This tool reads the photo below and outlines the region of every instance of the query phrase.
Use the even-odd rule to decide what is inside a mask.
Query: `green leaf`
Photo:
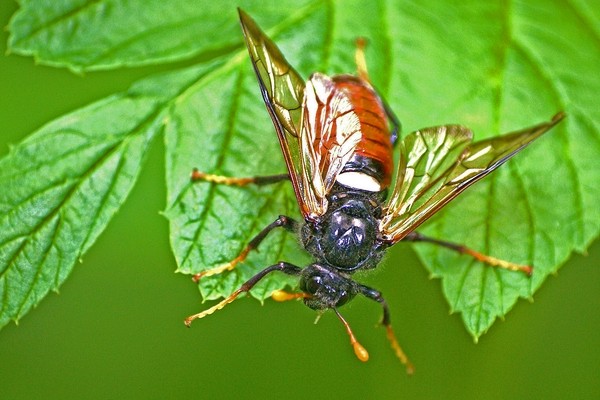
[[[12,319],[16,321],[51,290],[56,290],[69,274],[74,264],[93,243],[127,196],[140,171],[148,147],[160,127],[158,98],[139,93],[135,96],[114,96],[68,115],[45,126],[11,150],[10,154],[0,161],[0,290],[0,327]]]
[[[248,0],[227,5],[221,1],[157,0],[135,1],[107,0],[98,1],[80,0],[20,0],[21,9],[16,13],[9,26],[11,33],[9,44],[10,51],[23,55],[32,55],[39,63],[55,66],[65,66],[75,71],[111,69],[116,67],[149,65],[182,60],[195,56],[203,61],[234,50],[242,43],[238,23],[232,23],[237,17],[236,6],[244,7]],[[307,2],[287,0],[261,7],[262,16],[273,25],[282,15],[278,5],[289,9]]]
[[[179,267],[177,271],[190,274],[218,266],[236,257],[257,233],[281,214],[299,218],[299,212],[289,184],[283,183],[269,187],[241,189],[211,184],[192,184],[189,178],[192,168],[230,176],[248,176],[286,173],[285,166],[271,123],[259,98],[255,75],[247,58],[246,48],[241,46],[233,58],[195,88],[195,92],[179,102],[177,111],[173,117],[174,122],[166,133],[168,207],[166,215],[170,220],[171,242]],[[307,255],[301,252],[295,238],[284,232],[275,232],[260,246],[260,253],[253,252],[245,263],[230,273],[202,279],[200,289],[204,299],[216,299],[227,295],[261,269],[280,260],[292,260],[303,265],[308,261]],[[251,293],[260,300],[286,285],[295,286],[297,280],[280,275],[270,274]],[[315,7],[307,7],[294,14],[284,25],[302,29],[302,25],[295,25],[292,21],[305,21]],[[314,47],[316,37],[311,35],[297,41],[298,46]]]
[[[34,306],[51,290],[56,290],[69,274],[75,264],[91,246],[127,197],[138,176],[151,143],[167,124],[170,102],[204,74],[210,65],[141,81],[125,93],[112,96],[53,121],[13,148],[7,156],[0,160],[0,307],[0,328],[11,319],[17,321]]]
[[[600,148],[597,66],[600,62],[600,20],[592,5],[582,1],[535,1],[443,3],[371,2],[367,10],[359,1],[285,2],[267,7],[251,1],[241,4],[274,39],[288,59],[304,77],[316,70],[331,74],[353,72],[354,39],[359,36],[368,37],[367,60],[371,77],[402,121],[405,131],[446,123],[459,123],[472,127],[478,140],[549,119],[557,110],[567,111],[567,120],[456,200],[423,226],[423,233],[464,244],[493,256],[536,266],[533,278],[494,269],[448,251],[422,244],[415,247],[431,274],[441,278],[443,290],[452,310],[461,313],[468,331],[477,338],[522,297],[530,298],[550,273],[555,272],[574,250],[583,252],[600,230],[598,163]],[[11,51],[33,55],[41,62],[78,70],[112,68],[123,65],[142,65],[195,57],[198,66],[144,81],[123,96],[133,102],[149,97],[154,102],[153,117],[124,108],[94,126],[105,136],[95,136],[89,151],[130,143],[143,134],[123,129],[127,120],[140,118],[148,128],[164,124],[167,170],[167,214],[171,229],[171,242],[181,273],[193,274],[235,258],[251,238],[280,214],[299,216],[289,185],[243,189],[188,181],[192,167],[215,174],[243,176],[283,173],[285,167],[244,48],[234,7],[216,2],[180,2],[59,1],[26,1],[11,23]],[[40,290],[31,304],[60,283],[76,259],[87,249],[108,220],[75,217],[66,225],[88,234],[59,236],[46,233],[70,210],[69,189],[93,172],[83,158],[61,165],[66,172],[52,180],[22,157],[18,163],[14,151],[0,165],[19,165],[20,181],[0,180],[1,193],[16,191],[1,202],[4,216],[19,215],[30,227],[15,236],[14,217],[3,218],[1,279],[17,286],[16,260],[27,259],[22,268],[31,276],[52,276],[53,264],[42,259],[46,249],[66,241],[76,248],[58,280]],[[201,293],[209,299],[225,296],[255,272],[282,259],[304,266],[309,260],[291,235],[275,231],[245,263],[231,272],[201,280]],[[251,293],[259,299],[296,281],[273,274]],[[37,156],[62,161],[63,146],[46,146]],[[21,257],[6,257],[20,249],[18,238],[32,245]],[[4,304],[18,303],[15,292],[4,291]],[[60,205],[27,208],[34,199]],[[44,236],[46,247],[36,244],[39,236]],[[113,138],[115,125],[124,135]],[[104,196],[88,195],[98,204]],[[16,148],[26,148],[30,138]],[[119,153],[135,158],[135,152]],[[129,173],[131,185],[137,173]],[[128,189],[117,196],[121,202]],[[138,166],[144,153],[139,149]]]
[[[459,50],[453,53],[466,55],[452,64],[452,54],[443,48],[429,55],[447,65],[460,65],[453,79],[460,81],[458,74],[466,74],[469,85],[463,89],[460,84],[453,84],[454,89],[436,98],[445,100],[446,105],[432,108],[447,113],[465,115],[458,121],[473,126],[477,139],[545,120],[556,110],[567,110],[567,120],[445,209],[424,227],[424,233],[466,244],[483,252],[519,263],[535,265],[535,273],[531,279],[506,271],[498,271],[435,248],[423,246],[416,249],[433,275],[441,277],[444,293],[453,311],[460,312],[468,329],[476,338],[490,327],[497,317],[502,317],[512,308],[519,297],[530,298],[550,273],[554,273],[574,250],[583,251],[599,233],[600,215],[596,202],[600,195],[597,160],[600,154],[599,113],[595,93],[600,87],[595,71],[600,62],[598,20],[582,2],[510,2],[509,7],[487,3],[478,5],[481,9],[461,10],[461,16],[471,21],[461,36],[458,31],[447,32],[445,27],[431,28],[431,36],[420,37],[429,43],[445,37],[444,45]],[[415,76],[428,67],[417,62],[406,75]],[[413,25],[403,25],[406,30],[419,29]],[[494,25],[486,15],[496,15]],[[433,10],[437,15],[453,16]],[[466,35],[472,38],[465,47]],[[485,115],[488,120],[477,120]]]

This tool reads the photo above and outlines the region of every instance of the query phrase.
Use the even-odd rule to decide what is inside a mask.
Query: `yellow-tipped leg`
[[[350,342],[353,348],[354,352],[356,356],[360,361],[365,362],[369,360],[369,354],[367,350],[358,342],[346,320],[342,317],[338,310],[334,308],[336,314],[342,323],[343,323],[350,338]]]
[[[232,186],[237,186],[242,187],[250,184],[261,185],[265,185],[277,183],[286,180],[290,179],[288,174],[283,174],[263,176],[247,177],[230,177],[218,175],[204,173],[195,168],[194,168],[191,174],[191,181],[194,182],[202,181],[207,182]]]
[[[478,252],[463,245],[433,238],[423,235],[417,232],[412,232],[404,238],[405,241],[426,242],[442,246],[460,253],[468,255],[479,261],[491,266],[524,273],[531,277],[533,271],[533,267],[528,265],[521,265],[513,263],[487,255]]]
[[[355,64],[356,62],[357,68],[358,76],[367,82],[370,82],[367,67],[365,55],[366,39],[362,37],[356,38]]]
[[[533,267],[526,265],[521,265],[513,263],[483,254],[469,248],[462,246],[460,252],[467,254],[479,261],[494,267],[504,268],[513,271],[519,271],[531,276],[533,272]]]
[[[208,270],[203,271],[194,275],[192,278],[194,282],[198,282],[203,277],[219,274],[226,271],[230,271],[234,269],[236,265],[244,261],[247,257],[250,251],[257,248],[264,239],[269,233],[269,232],[278,227],[283,227],[291,231],[293,231],[298,224],[291,218],[284,216],[280,216],[274,221],[257,234],[241,252],[238,256],[229,262]],[[276,176],[267,177],[264,179],[272,179],[270,178],[278,179],[281,177],[287,177],[287,175]]]
[[[281,302],[288,301],[301,298],[305,298],[310,297],[310,295],[306,293],[301,292],[297,293],[291,293],[281,290],[276,290],[272,292],[271,297],[274,301]]]
[[[240,254],[239,256],[229,262],[208,270],[203,271],[194,275],[191,279],[195,282],[198,282],[201,278],[214,275],[219,274],[226,271],[230,271],[234,269],[236,265],[242,262],[246,259],[249,252],[252,248],[251,246],[247,246]]]
[[[403,365],[405,365],[407,374],[412,375],[414,371],[414,367],[400,346],[398,342],[392,329],[391,325],[386,325],[386,335],[397,357],[399,358]]]
[[[386,329],[386,335],[391,345],[391,346],[399,360],[405,365],[407,373],[412,374],[414,370],[414,367],[400,346],[394,334],[390,321],[390,312],[386,301],[380,292],[366,286],[360,285],[359,288],[361,294],[370,299],[378,302],[383,307],[383,315],[381,323]]]
[[[247,291],[240,288],[234,292],[229,296],[217,304],[210,308],[199,313],[190,316],[185,319],[184,322],[186,326],[190,327],[193,320],[202,318],[215,312],[223,308],[228,304],[234,301],[238,297],[241,292]]]
[[[268,274],[275,271],[279,271],[288,275],[297,276],[301,273],[301,268],[285,262],[280,262],[264,269],[249,279],[239,288],[226,298],[212,307],[197,314],[192,315],[185,319],[185,325],[189,327],[192,321],[196,319],[202,318],[219,310],[235,300],[241,293],[248,292],[263,278]]]
[[[219,310],[235,300],[241,293],[248,292],[263,278],[268,274],[275,271],[279,271],[288,275],[297,276],[301,273],[301,268],[285,262],[280,262],[264,269],[252,277],[243,284],[239,288],[226,298],[212,307],[197,314],[192,315],[185,319],[185,324],[189,327],[192,321],[196,319],[202,318]]]
[[[244,186],[254,182],[256,180],[253,178],[241,178],[227,177],[218,175],[208,174],[201,172],[194,168],[191,175],[191,181],[202,181],[228,185],[235,186]]]

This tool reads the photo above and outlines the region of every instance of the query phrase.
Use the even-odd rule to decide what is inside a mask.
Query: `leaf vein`
[[[527,259],[529,265],[534,265],[536,255],[535,248],[535,239],[537,235],[537,228],[536,219],[535,219],[532,205],[533,203],[529,197],[522,176],[515,163],[508,163],[508,168],[507,168],[511,175],[511,181],[516,185],[512,186],[520,193],[519,199],[523,199],[523,205],[524,203],[527,219],[527,226],[529,230],[528,234],[523,236],[530,238],[528,241],[528,250]],[[528,291],[531,297],[533,291],[533,280],[528,278]],[[505,312],[503,308],[503,313]]]
[[[382,11],[380,15],[380,22],[383,39],[383,46],[384,50],[381,57],[385,59],[384,63],[385,67],[383,77],[382,89],[386,95],[386,98],[390,90],[392,76],[391,67],[394,63],[394,56],[392,50],[392,38],[390,30],[389,17],[390,14],[388,5],[386,0],[380,0],[380,4]]]
[[[242,84],[244,77],[244,68],[238,68],[238,75],[237,80],[234,86],[236,92],[233,93],[227,122],[227,128],[224,134],[222,146],[219,147],[221,151],[215,163],[215,171],[220,171],[223,165],[227,155],[227,151],[234,135],[234,130],[236,117],[239,110],[239,104],[241,96]],[[210,183],[204,206],[198,218],[199,222],[198,227],[195,229],[193,242],[187,248],[182,258],[181,265],[185,265],[191,257],[193,247],[197,244],[206,223],[206,216],[210,209],[215,197],[216,187],[216,183]]]
[[[585,221],[585,206],[583,198],[581,194],[584,189],[577,173],[577,168],[574,163],[574,157],[569,138],[566,129],[558,129],[557,135],[562,140],[564,152],[572,156],[562,158],[565,162],[565,166],[577,190],[574,190],[574,207],[577,217],[580,221]],[[551,68],[547,67],[543,62],[537,59],[530,49],[520,42],[516,42],[516,48],[522,55],[546,82],[548,87],[552,89],[552,93],[555,100],[563,110],[566,109],[565,100],[570,101],[569,97],[565,91],[556,83],[560,81],[551,77]],[[578,235],[581,237],[575,238],[575,241],[581,243],[585,238],[584,224],[578,224]],[[568,119],[565,123],[569,125]]]
[[[600,33],[593,28],[598,28],[598,21],[591,21],[585,16],[585,12],[582,11],[575,6],[572,1],[566,0],[564,3],[571,9],[574,15],[579,21],[578,27],[579,27],[585,30],[593,37],[596,47],[600,48]]]
[[[83,13],[87,9],[92,7],[97,4],[106,1],[104,0],[91,0],[86,3],[82,5],[71,10],[65,14],[59,15],[53,19],[46,21],[46,23],[37,27],[29,32],[28,35],[13,43],[13,45],[18,45],[22,41],[27,38],[32,38],[36,36],[41,32],[46,29],[59,24],[77,15]]]
[[[29,286],[29,288],[23,297],[21,303],[18,307],[14,317],[16,319],[20,316],[24,306],[26,305],[35,288],[36,284],[41,276],[43,271],[46,269],[44,265],[48,258],[50,254],[50,249],[54,247],[61,222],[60,215],[52,228],[51,240],[46,241],[48,244],[43,252],[44,255],[40,262],[36,264],[38,267],[32,282]],[[29,240],[26,242],[30,242]]]
[[[151,37],[155,34],[163,31],[168,32],[178,27],[189,24],[195,21],[201,21],[206,17],[202,16],[196,16],[172,22],[173,23],[159,25],[147,30],[142,31],[135,35],[128,37],[124,40],[97,54],[94,58],[90,58],[88,64],[91,65],[97,64],[110,58],[108,57],[113,54],[117,54],[119,49],[126,49],[131,44],[141,40],[146,37]]]

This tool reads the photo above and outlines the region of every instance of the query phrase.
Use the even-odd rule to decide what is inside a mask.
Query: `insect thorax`
[[[357,270],[374,268],[379,262],[383,256],[383,247],[378,239],[378,225],[381,214],[381,193],[350,190],[340,185],[334,189],[329,197],[329,204],[327,212],[316,222],[308,222],[303,226],[301,235],[304,246],[316,259],[320,263],[325,264],[343,272],[352,272]]]

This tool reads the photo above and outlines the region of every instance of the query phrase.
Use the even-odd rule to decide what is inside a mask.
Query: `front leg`
[[[185,325],[189,327],[193,320],[205,317],[221,309],[233,301],[241,294],[249,291],[263,278],[268,274],[275,271],[279,271],[289,275],[297,276],[301,273],[301,269],[294,265],[284,262],[280,262],[264,269],[252,277],[239,288],[226,298],[212,307],[201,312],[190,316],[184,320]]]
[[[236,267],[236,265],[244,261],[247,257],[250,251],[256,249],[259,245],[274,228],[282,227],[289,231],[293,232],[297,231],[299,224],[293,219],[284,215],[280,215],[277,219],[266,227],[254,237],[236,258],[224,264],[195,274],[192,278],[194,282],[198,282],[203,277],[209,276],[232,270]]]

